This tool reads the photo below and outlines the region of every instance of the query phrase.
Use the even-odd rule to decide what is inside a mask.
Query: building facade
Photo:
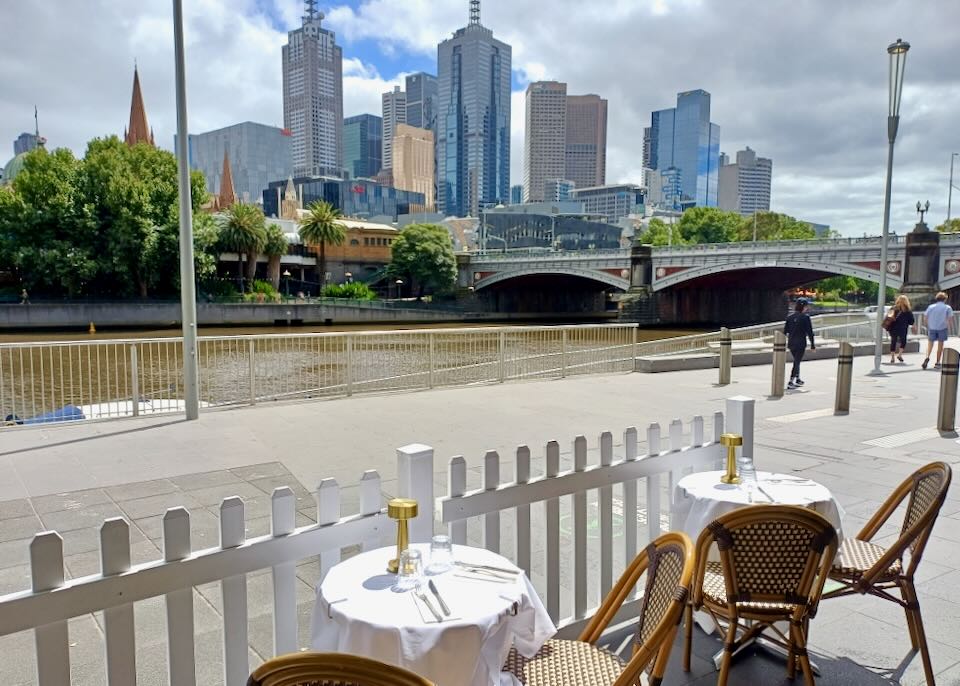
[[[757,212],[765,212],[770,210],[772,171],[772,159],[759,157],[749,146],[744,150],[736,152],[736,162],[731,164],[727,155],[721,155],[721,164],[719,168],[719,197],[718,204],[721,209],[739,212],[744,215],[751,215]]]
[[[650,168],[660,172],[661,184],[660,194],[671,207],[678,209],[695,206],[718,206],[718,183],[720,127],[710,121],[710,94],[702,89],[678,93],[677,107],[653,112],[651,116],[650,137]]]
[[[19,135],[13,142],[14,152],[14,156],[28,152],[38,147],[39,143],[39,135],[34,133],[24,132]]]
[[[294,174],[301,175],[341,174],[343,167],[343,138],[342,49],[336,44],[335,33],[321,26],[324,15],[316,10],[316,0],[305,0],[306,9],[300,28],[288,32],[288,43],[282,47],[283,97],[284,101],[284,127],[292,132],[292,155]]]
[[[554,81],[541,81],[528,84],[525,96],[525,131],[523,169],[524,202],[539,202],[545,199],[544,190],[547,179],[563,178],[566,170],[566,131],[567,105],[566,84]]]
[[[436,121],[437,89],[437,76],[423,72],[418,72],[405,77],[406,105],[406,123],[411,126],[429,130],[435,133]]]
[[[296,177],[291,180],[272,181],[262,193],[264,213],[268,217],[279,217],[289,188],[294,192],[299,208],[305,208],[317,200],[327,201],[342,213],[345,217],[364,218],[381,215],[394,218],[402,214],[408,214],[425,204],[424,194],[380,185],[369,179],[344,179],[333,177]]]
[[[521,204],[523,201],[523,185],[519,184],[511,185],[510,194],[510,204]]]
[[[510,155],[511,47],[493,37],[493,32],[480,23],[480,0],[471,0],[468,25],[438,45],[437,175],[438,179],[437,205],[446,215],[477,216],[480,204],[502,202],[510,197]]]
[[[344,119],[343,138],[345,169],[352,178],[371,178],[377,174],[382,167],[382,141],[383,137],[382,118],[371,114],[362,114]]]
[[[382,148],[382,170],[388,170],[392,168],[392,149],[393,141],[398,125],[406,123],[406,94],[396,85],[393,91],[382,94],[382,111],[383,125]]]
[[[434,153],[435,147],[433,133],[427,129],[410,126],[406,124],[398,124],[393,141],[393,184],[398,190],[411,191],[424,194],[424,206],[410,210],[416,212],[432,212],[434,207],[435,172],[434,165]]]
[[[607,101],[596,95],[568,95],[566,99],[566,124],[565,173],[563,178],[571,180],[579,187],[601,186],[605,184],[607,124]]]
[[[571,250],[614,249],[621,247],[622,227],[602,221],[602,217],[584,213],[567,214],[548,212],[513,212],[508,208],[483,212],[483,229],[480,233],[480,248],[495,252],[502,249],[537,248]]]
[[[609,222],[613,223],[630,214],[642,214],[646,199],[646,192],[642,187],[632,184],[615,184],[603,186],[573,189],[571,199],[582,202],[585,214],[606,216]]]
[[[258,202],[264,189],[272,180],[287,178],[293,172],[292,157],[292,137],[290,132],[280,128],[252,122],[243,122],[212,131],[188,136],[188,160],[191,168],[201,171],[205,177],[207,192],[213,195],[221,193],[225,154],[229,157],[234,190],[237,198],[245,202]]]
[[[573,181],[566,179],[547,179],[544,183],[544,201],[549,202],[559,202],[571,200],[576,185]]]
[[[652,127],[645,127],[643,134],[642,164],[645,169],[651,168],[652,131]]]

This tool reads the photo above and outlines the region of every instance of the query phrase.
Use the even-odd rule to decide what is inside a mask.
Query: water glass
[[[752,503],[754,491],[758,488],[757,474],[754,463],[752,458],[748,457],[738,459],[738,466],[741,483],[748,494],[749,499]]]
[[[432,537],[430,549],[430,563],[427,571],[436,574],[443,573],[451,568],[453,560],[452,549],[452,544],[449,536],[441,534]]]
[[[423,572],[421,552],[418,549],[408,548],[401,552],[398,563],[397,586],[401,589],[411,589],[416,587],[420,582]]]

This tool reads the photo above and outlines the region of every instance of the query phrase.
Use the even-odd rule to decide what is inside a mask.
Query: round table
[[[437,575],[425,574],[423,589],[435,608],[440,609],[435,597],[426,586],[426,579],[432,579],[452,614],[438,623],[412,591],[400,591],[396,586],[396,575],[385,572],[388,560],[395,556],[395,546],[361,553],[331,568],[317,589],[312,626],[312,647],[317,650],[342,652],[369,657],[405,668],[444,686],[489,686],[515,683],[511,675],[500,672],[511,646],[530,658],[557,630],[523,571],[507,582],[464,577],[458,567]],[[452,547],[455,561],[517,570],[516,566],[501,556],[484,549],[456,545]],[[425,565],[429,563],[429,544],[412,545],[422,552]]]
[[[826,517],[841,536],[842,508],[827,488],[815,481],[795,475],[757,472],[758,488],[753,491],[752,496],[742,484],[724,484],[719,482],[724,471],[710,471],[690,474],[682,478],[676,486],[671,514],[671,529],[684,531],[695,541],[706,526],[721,515],[747,505],[769,503],[806,506]]]

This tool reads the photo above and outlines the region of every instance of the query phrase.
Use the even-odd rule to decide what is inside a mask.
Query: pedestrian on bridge
[[[799,298],[796,303],[794,313],[790,314],[786,320],[783,331],[787,338],[787,346],[791,353],[793,362],[790,379],[787,388],[794,391],[805,383],[800,379],[800,364],[805,354],[807,339],[809,338],[811,350],[816,350],[812,322],[806,311],[809,303],[805,298]]]
[[[904,360],[902,353],[906,346],[908,329],[915,325],[915,318],[912,312],[911,303],[906,295],[902,294],[897,297],[890,314],[894,318],[888,329],[891,338],[890,347],[890,364],[894,364],[896,359],[903,364]]]
[[[940,368],[944,343],[949,335],[949,327],[953,317],[953,309],[946,303],[947,297],[946,292],[940,291],[935,295],[935,302],[928,306],[925,314],[928,337],[928,344],[925,358],[922,364],[923,369],[927,368],[934,343],[937,342],[935,368]]]

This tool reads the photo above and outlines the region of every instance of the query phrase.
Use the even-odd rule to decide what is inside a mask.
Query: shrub
[[[355,299],[358,300],[372,300],[376,298],[376,294],[367,284],[358,282],[353,282],[344,284],[333,284],[325,286],[322,292],[322,297]]]

